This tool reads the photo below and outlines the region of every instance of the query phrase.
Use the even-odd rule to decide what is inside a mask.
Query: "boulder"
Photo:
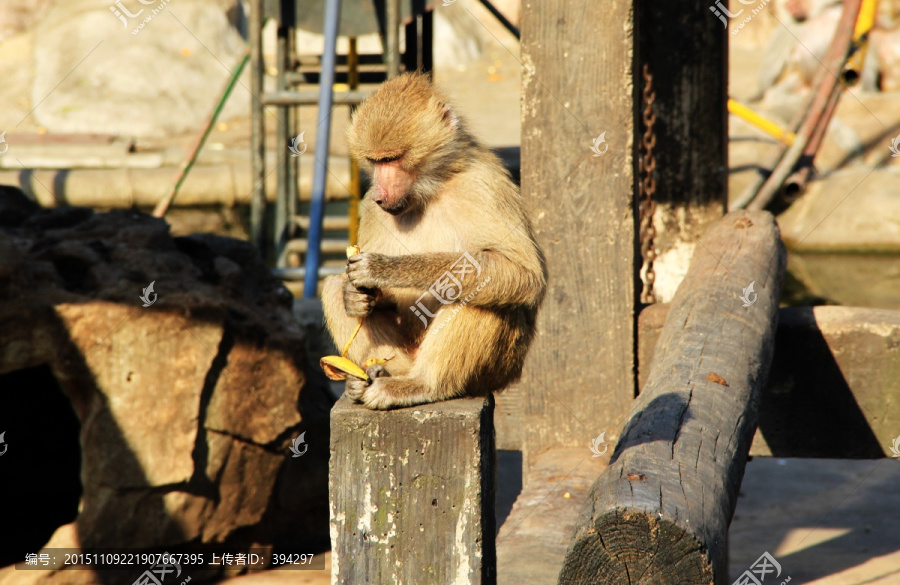
[[[194,131],[215,107],[214,101],[226,84],[242,53],[244,43],[232,20],[241,5],[235,0],[158,0],[152,3],[127,0],[113,3],[108,0],[67,0],[55,2],[34,28],[33,67],[35,75],[31,91],[32,114],[40,125],[56,133],[79,133],[159,137]],[[250,93],[239,87],[227,101],[221,120],[248,116]],[[249,87],[249,71],[244,71],[243,87]]]
[[[24,399],[48,385],[27,373],[43,368],[52,373],[56,393],[65,395],[80,426],[79,434],[57,440],[80,445],[82,495],[74,523],[61,528],[52,539],[56,546],[86,547],[270,546],[288,543],[328,547],[327,495],[328,417],[333,398],[325,384],[309,383],[304,336],[291,313],[293,298],[246,242],[210,235],[171,238],[165,221],[132,211],[95,212],[87,208],[38,209],[10,187],[0,192],[0,394]],[[0,569],[0,583],[25,583],[32,577],[43,583],[91,582],[93,571],[26,572]],[[27,457],[47,456],[28,452],[27,441],[11,441],[41,421],[39,412],[22,407],[18,413],[5,409],[13,427],[6,440]],[[40,511],[22,509],[6,532],[14,536],[17,522],[32,525]],[[288,449],[293,438],[306,431],[307,453],[297,459]],[[35,489],[24,476],[13,495],[24,502]],[[17,542],[17,555],[38,551],[44,541]],[[117,571],[128,583],[137,576]]]
[[[0,41],[26,29],[40,19],[51,5],[51,0],[5,0],[0,6]]]

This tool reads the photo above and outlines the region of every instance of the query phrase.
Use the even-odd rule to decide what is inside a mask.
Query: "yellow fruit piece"
[[[370,357],[365,361],[363,365],[363,369],[367,369],[372,366],[378,364],[382,364],[387,362],[388,360],[374,357]]]
[[[353,245],[346,248],[346,254],[348,258],[348,260],[351,256],[356,255],[361,253],[361,250],[359,246]]]
[[[327,356],[320,359],[320,365],[329,379],[336,380],[344,380],[349,376],[363,380],[368,380],[368,377],[364,370],[347,358],[338,356]]]

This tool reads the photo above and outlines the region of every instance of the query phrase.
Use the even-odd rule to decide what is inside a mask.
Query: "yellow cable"
[[[752,110],[734,100],[729,98],[727,102],[728,111],[778,140],[790,146],[793,142],[795,138],[795,134],[786,130],[774,122],[765,118]]]

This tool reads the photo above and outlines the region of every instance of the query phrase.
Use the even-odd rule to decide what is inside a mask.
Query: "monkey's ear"
[[[451,109],[448,105],[442,102],[439,102],[439,105],[442,111],[442,118],[451,130],[455,132],[459,127],[459,119],[455,113]]]

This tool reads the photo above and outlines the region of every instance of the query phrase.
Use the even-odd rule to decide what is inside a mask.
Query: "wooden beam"
[[[603,429],[620,428],[634,397],[634,349],[636,306],[634,275],[637,268],[633,205],[634,183],[634,97],[633,60],[635,49],[633,10],[631,0],[598,3],[579,0],[527,3],[522,17],[522,150],[521,183],[524,200],[545,253],[549,276],[547,295],[538,317],[538,332],[525,367],[522,384],[525,474],[538,454],[550,448],[584,446]],[[589,147],[605,131],[605,142],[597,148],[606,152],[596,158]]]
[[[897,381],[900,377],[900,311],[854,307],[817,306],[780,308],[774,356],[768,382],[760,396],[759,426],[749,454],[756,456],[848,458],[878,458],[892,455],[890,446],[900,430],[900,402],[896,398]],[[655,305],[642,311],[639,319],[638,352],[641,364],[650,364],[664,322],[669,310],[668,305]],[[649,373],[649,366],[639,369],[639,379],[643,384]]]
[[[331,412],[331,455],[329,481],[332,548],[332,583],[452,583],[460,585],[493,585],[496,581],[495,526],[495,454],[493,438],[493,398],[467,398],[390,411],[371,411],[342,396]]]
[[[726,215],[699,241],[689,271],[676,294],[660,338],[647,385],[636,400],[609,465],[595,483],[560,575],[560,584],[633,583],[725,584],[728,578],[727,536],[756,422],[757,395],[765,381],[773,352],[779,296],[786,260],[773,216],[765,212],[737,212]],[[746,287],[754,282],[752,295]]]

